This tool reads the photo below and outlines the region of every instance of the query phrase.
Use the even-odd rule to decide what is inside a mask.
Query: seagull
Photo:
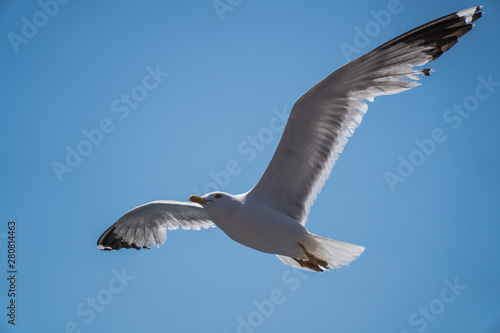
[[[364,247],[318,236],[309,232],[305,227],[309,211],[349,138],[360,124],[368,108],[367,101],[373,102],[374,97],[399,93],[419,85],[418,80],[423,76],[430,76],[430,68],[420,69],[416,68],[436,59],[457,43],[459,38],[471,30],[474,22],[482,16],[481,6],[476,6],[437,19],[403,34],[339,68],[314,86],[295,102],[279,144],[266,170],[256,185],[246,193],[235,195],[218,191],[199,196],[191,195],[188,202],[165,200],[151,202],[134,208],[120,218],[100,236],[97,242],[98,250],[117,250],[122,248],[147,249],[151,246],[160,246],[166,241],[167,229],[172,230],[180,228],[198,230],[217,226],[233,240],[255,250],[276,255],[285,264],[299,269],[320,272],[347,265],[362,254]]]

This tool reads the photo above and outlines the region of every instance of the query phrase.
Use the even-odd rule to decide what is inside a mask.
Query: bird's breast
[[[286,215],[267,206],[246,202],[229,208],[224,211],[216,210],[207,210],[216,225],[235,241],[252,248],[263,252],[288,255],[288,248],[297,248],[297,242],[302,242],[307,234],[306,230],[302,225]]]

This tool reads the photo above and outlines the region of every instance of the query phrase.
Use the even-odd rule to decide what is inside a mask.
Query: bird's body
[[[308,232],[304,226],[289,216],[272,208],[264,202],[250,192],[238,195],[233,195],[221,192],[210,193],[202,197],[196,196],[191,196],[190,200],[197,202],[202,202],[212,221],[232,239],[239,243],[259,251],[278,255],[281,260],[286,262],[288,258],[293,258],[298,265],[317,271],[321,271],[329,265],[325,262],[321,265],[319,255],[329,259],[330,267],[334,268],[348,263],[364,251],[364,247],[323,238]],[[323,248],[325,243],[329,246],[333,246],[337,249],[342,249],[342,253],[327,256],[328,249]],[[315,258],[320,261],[315,262]]]
[[[124,215],[101,235],[98,241],[98,249],[105,250],[128,248],[146,248],[153,244],[159,246],[166,241],[166,229],[197,229],[217,226],[235,241],[261,252],[276,254],[283,263],[301,269],[319,271],[348,264],[364,251],[363,247],[318,236],[308,232],[305,227],[309,211],[349,138],[360,124],[368,108],[366,101],[373,101],[374,97],[399,93],[417,86],[421,76],[430,76],[430,69],[414,69],[439,57],[457,43],[458,39],[472,29],[472,23],[482,16],[479,6],[463,10],[430,22],[401,35],[347,64],[331,74],[314,86],[295,103],[277,149],[269,165],[257,184],[247,193],[236,195],[220,192],[215,192],[200,196],[194,195],[189,198],[193,203],[173,201],[158,201],[137,207]]]
[[[288,216],[267,206],[249,193],[234,195],[218,192],[222,194],[222,198],[213,204],[209,202],[205,207],[208,214],[212,219],[214,223],[232,239],[237,242],[259,251],[269,253],[284,255],[292,257],[301,257],[300,246],[296,243],[304,242],[307,236],[307,231],[304,227]],[[225,201],[223,210],[214,205],[220,201]]]

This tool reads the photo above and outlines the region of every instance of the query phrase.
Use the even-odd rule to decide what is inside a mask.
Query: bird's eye
[[[214,197],[217,199],[221,198],[223,196],[219,193],[217,193],[217,195],[216,193]]]

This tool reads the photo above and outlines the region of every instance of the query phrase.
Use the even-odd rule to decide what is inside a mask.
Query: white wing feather
[[[104,232],[98,240],[97,245],[99,250],[110,250],[124,248],[133,248],[138,249],[153,246],[158,247],[166,241],[167,229],[172,230],[177,229],[180,227],[185,230],[193,229],[194,230],[206,229],[215,226],[203,207],[197,203],[170,201],[155,201],[137,207],[128,212],[119,219],[108,229]]]
[[[349,138],[360,124],[368,108],[365,100],[373,101],[373,97],[395,94],[419,85],[416,81],[423,75],[430,75],[430,69],[418,70],[413,67],[423,65],[437,58],[453,46],[461,36],[471,30],[473,22],[482,15],[478,6],[449,15],[425,24],[398,37],[345,65],[314,86],[297,101],[293,107],[282,137],[275,153],[263,176],[249,194],[254,196],[304,225],[311,206],[319,193]]]

